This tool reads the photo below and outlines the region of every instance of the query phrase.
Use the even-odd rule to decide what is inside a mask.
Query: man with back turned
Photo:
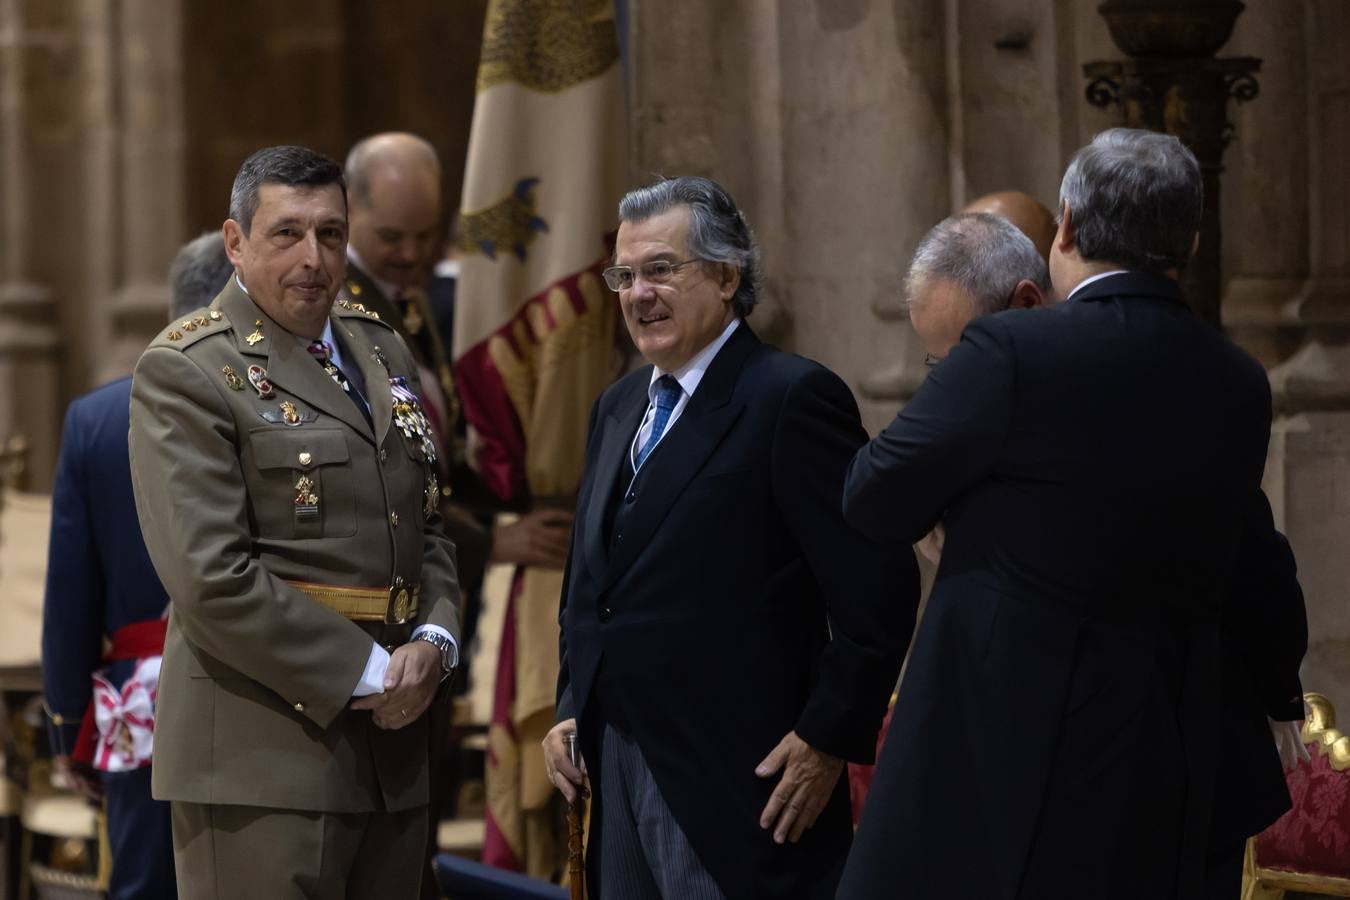
[[[854,458],[845,491],[845,518],[873,538],[915,541],[941,520],[947,530],[942,560],[839,895],[863,899],[902,882],[909,897],[1069,898],[1195,897],[1203,880],[1212,800],[1223,597],[1242,532],[1257,499],[1269,432],[1271,398],[1263,369],[1184,305],[1176,276],[1192,255],[1202,214],[1201,173],[1194,156],[1173,137],[1118,128],[1101,134],[1075,156],[1062,182],[1060,223],[1049,258],[1052,281],[1063,303],[1030,313],[1008,312],[976,319],[892,424]]]

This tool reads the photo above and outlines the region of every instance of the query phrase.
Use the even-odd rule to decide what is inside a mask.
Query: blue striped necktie
[[[674,377],[667,374],[657,379],[655,386],[655,413],[650,434],[647,440],[639,450],[635,468],[640,468],[647,457],[658,443],[668,423],[672,413],[682,393],[682,388]]]

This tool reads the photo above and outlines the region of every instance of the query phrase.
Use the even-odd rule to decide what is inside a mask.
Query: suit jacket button
[[[610,607],[606,606],[599,609],[599,618],[602,623],[610,620],[612,616],[612,611]]]
[[[294,709],[298,712],[303,713],[305,709],[305,705],[301,702],[296,702],[294,705]]]
[[[625,499],[628,504],[634,503],[636,499],[636,491],[629,491]]]

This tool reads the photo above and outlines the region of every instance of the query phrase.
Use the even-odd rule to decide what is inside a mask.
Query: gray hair
[[[342,171],[336,162],[306,147],[284,145],[265,148],[254,153],[244,161],[234,180],[230,200],[229,217],[239,223],[245,234],[250,234],[252,219],[259,205],[259,192],[262,184],[279,184],[292,187],[322,187],[334,183],[341,188],[345,206],[347,193]]]
[[[641,222],[681,206],[688,206],[690,214],[687,252],[699,260],[732,265],[740,271],[740,283],[730,302],[735,314],[743,318],[749,315],[757,302],[760,277],[758,245],[745,217],[727,191],[711,179],[695,176],[681,176],[662,180],[630,192],[620,201],[618,214],[621,222]]]
[[[1028,236],[1002,216],[986,213],[965,213],[945,219],[927,233],[916,250],[907,277],[907,293],[911,300],[920,295],[923,287],[935,278],[950,280],[967,292],[973,300],[977,317],[1008,309],[1014,291],[1020,280],[1029,279],[1036,283],[1048,298],[1052,295],[1051,280],[1046,263]]]
[[[1076,154],[1066,170],[1060,189],[1060,214],[1068,201],[1073,238],[1082,259],[1110,262],[1131,269],[1160,274],[1172,268],[1183,268],[1190,258],[1194,239],[1200,227],[1203,208],[1203,179],[1196,156],[1173,136],[1137,129],[1114,128],[1100,133]]]
[[[350,150],[345,160],[344,169],[351,202],[365,208],[371,204],[373,175],[377,165],[405,162],[424,165],[438,184],[442,175],[438,154],[430,142],[419,136],[408,133],[384,133],[371,136],[357,142]]]
[[[169,314],[172,321],[183,318],[196,309],[207,306],[226,285],[236,271],[226,255],[223,233],[220,229],[205,232],[182,247],[170,265],[168,276],[171,290]]]

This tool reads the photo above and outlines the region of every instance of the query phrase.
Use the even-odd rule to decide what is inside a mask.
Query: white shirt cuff
[[[384,679],[390,660],[390,654],[377,643],[372,642],[372,650],[360,680],[352,693],[353,698],[384,693]]]

